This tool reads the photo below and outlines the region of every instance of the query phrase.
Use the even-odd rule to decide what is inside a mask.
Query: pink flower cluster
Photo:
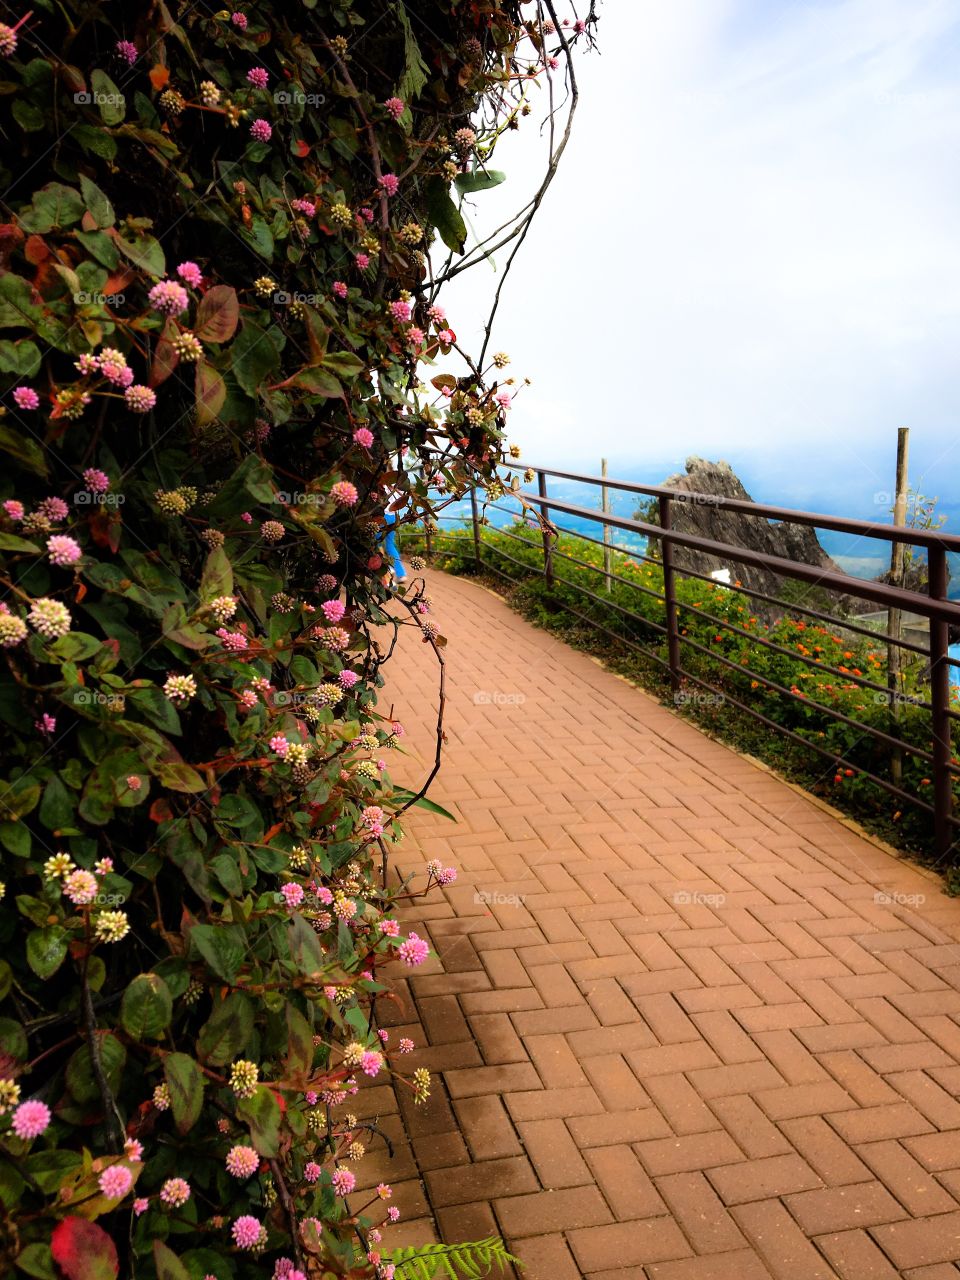
[[[367,449],[371,448],[374,442],[374,438],[373,434],[369,429],[362,427],[358,427],[353,434],[353,439],[356,444]]]
[[[388,197],[396,196],[399,189],[399,180],[394,174],[389,173],[382,175],[380,187]]]
[[[272,127],[268,121],[262,118],[258,118],[251,123],[250,134],[254,141],[265,143],[270,141],[272,134]]]
[[[280,891],[285,900],[288,909],[293,910],[302,902],[305,895],[302,886],[294,882],[288,882],[281,887]]]
[[[336,297],[342,300],[346,299],[348,295],[348,287],[343,281],[335,281],[332,287],[332,291]]]
[[[416,933],[411,931],[408,937],[399,947],[397,953],[402,962],[410,967],[422,964],[429,955],[429,944]]]
[[[341,621],[345,614],[346,610],[345,604],[339,600],[327,600],[321,606],[321,610],[327,621],[332,624]]]
[[[340,506],[348,507],[356,505],[359,499],[359,494],[355,486],[350,481],[339,481],[333,485],[330,492],[336,504]]]
[[[269,74],[265,68],[258,66],[254,66],[248,70],[246,77],[247,81],[256,87],[262,89],[267,87],[269,80]]]
[[[395,96],[386,100],[384,105],[387,111],[394,120],[398,120],[405,110],[405,104],[403,100]]]
[[[13,392],[13,399],[17,406],[22,410],[34,410],[38,408],[40,403],[39,397],[36,391],[29,387],[22,386],[16,388]]]
[[[186,261],[178,265],[176,271],[181,280],[192,287],[198,288],[202,282],[202,274],[198,265],[192,261]]]
[[[148,295],[151,305],[160,313],[170,315],[177,315],[187,311],[189,304],[189,298],[183,286],[172,280],[162,280],[153,286]]]

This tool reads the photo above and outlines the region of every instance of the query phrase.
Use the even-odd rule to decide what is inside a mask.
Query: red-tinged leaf
[[[120,646],[119,641],[115,638],[109,638],[103,641],[103,646],[111,650],[115,657],[119,658],[120,654]]]
[[[23,250],[25,258],[33,265],[39,265],[50,257],[51,251],[42,237],[33,233],[27,239]]]
[[[194,332],[201,341],[220,343],[227,341],[234,335],[239,321],[239,302],[235,289],[225,285],[216,285],[206,291],[198,307]]]
[[[170,72],[168,67],[158,64],[153,67],[149,73],[149,78],[154,89],[158,92],[165,88],[170,78]]]
[[[310,150],[310,145],[303,139],[297,139],[294,144],[294,152],[298,157],[303,158],[309,154]]]
[[[103,548],[108,548],[115,554],[119,546],[122,529],[122,519],[118,511],[114,510],[99,509],[90,519],[89,524],[91,535],[95,544]]]
[[[457,386],[457,379],[452,375],[448,373],[444,373],[436,376],[431,379],[432,385],[439,390],[445,388],[455,390]]]
[[[174,816],[171,806],[167,800],[161,798],[154,801],[151,806],[149,812],[149,816],[151,820],[158,824],[172,820]]]
[[[97,1224],[75,1216],[65,1218],[55,1227],[51,1236],[50,1245],[53,1258],[67,1280],[114,1280],[119,1270],[117,1250],[110,1236]]]
[[[154,387],[159,385],[173,373],[179,363],[180,358],[172,342],[180,331],[172,318],[167,318],[157,344],[149,376],[149,386]]]
[[[263,844],[269,844],[273,837],[283,830],[285,825],[282,821],[273,825],[268,829],[263,838]]]
[[[207,425],[215,420],[226,399],[226,386],[218,372],[205,362],[197,363],[195,382],[197,422],[199,426]]]

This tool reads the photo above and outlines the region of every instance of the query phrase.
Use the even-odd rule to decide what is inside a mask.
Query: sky
[[[876,497],[892,489],[897,427],[911,427],[911,480],[955,513],[947,528],[960,533],[960,437],[957,426],[960,331],[960,168],[960,0],[604,0],[596,51],[576,59],[581,95],[571,144],[506,285],[491,349],[509,350],[513,375],[532,379],[512,410],[511,435],[532,462],[595,471],[605,454],[612,473],[659,482],[691,453],[729,460],[757,500],[887,518]],[[508,173],[503,186],[475,196],[466,212],[478,231],[495,226],[537,186],[543,153],[534,116],[501,143],[494,165]],[[505,261],[502,250],[494,268],[485,263],[449,284],[443,300],[465,347],[479,349],[481,324]]]

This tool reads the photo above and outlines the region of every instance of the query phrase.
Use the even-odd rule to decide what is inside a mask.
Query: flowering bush
[[[0,30],[6,224],[0,225],[0,583],[0,710],[7,749],[0,789],[0,1270],[71,1280],[158,1275],[161,1279],[391,1274],[389,1186],[357,1197],[355,1168],[374,1132],[349,1113],[360,1080],[394,1076],[424,1100],[430,1073],[400,1070],[409,1039],[393,1044],[374,1014],[385,965],[421,964],[428,944],[401,931],[379,871],[401,833],[397,817],[419,798],[392,785],[388,760],[403,728],[376,710],[385,653],[377,627],[422,624],[426,643],[443,643],[435,622],[422,623],[413,591],[387,611],[379,543],[388,491],[407,496],[407,515],[430,513],[429,485],[440,477],[451,496],[497,475],[505,422],[504,389],[475,362],[424,387],[417,371],[449,354],[457,338],[435,296],[441,279],[426,256],[436,234],[453,256],[464,253],[466,229],[454,197],[495,183],[484,164],[501,129],[517,124],[538,74],[551,75],[585,25],[521,17],[517,1],[440,0],[415,24],[404,7],[338,0],[249,5],[233,13],[196,5],[36,0],[32,13]],[[447,883],[454,870],[431,867],[428,883]]]

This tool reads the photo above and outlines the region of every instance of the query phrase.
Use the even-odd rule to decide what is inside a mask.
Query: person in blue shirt
[[[387,506],[384,512],[384,521],[386,532],[383,542],[383,548],[390,565],[394,585],[404,586],[407,575],[406,568],[400,556],[396,540],[396,534],[400,512],[398,508],[405,504],[406,496],[403,490],[389,487],[386,491]]]

